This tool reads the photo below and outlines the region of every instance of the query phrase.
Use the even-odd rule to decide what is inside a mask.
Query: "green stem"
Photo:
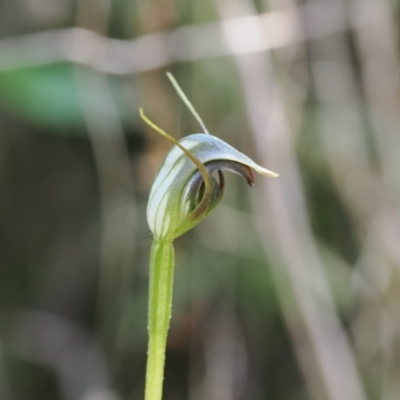
[[[174,260],[174,251],[172,241],[161,241],[154,239],[152,246],[150,260],[150,280],[149,303],[148,326],[149,335],[148,352],[146,375],[145,400],[162,400],[162,394],[166,343],[171,313]]]

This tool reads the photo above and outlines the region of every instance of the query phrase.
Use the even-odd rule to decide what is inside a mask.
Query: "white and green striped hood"
[[[162,240],[173,240],[194,226],[208,215],[221,199],[224,191],[224,178],[221,170],[229,170],[238,174],[245,178],[251,186],[254,182],[254,171],[267,176],[274,177],[278,175],[258,165],[251,159],[217,137],[206,134],[194,134],[181,139],[179,143],[204,165],[209,176],[204,185],[204,176],[192,160],[176,144],[168,153],[156,176],[151,189],[147,212],[147,218],[150,229],[155,237]],[[218,170],[219,182],[211,175],[214,170]]]

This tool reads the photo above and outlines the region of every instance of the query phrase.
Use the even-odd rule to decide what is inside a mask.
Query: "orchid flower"
[[[174,260],[173,240],[192,228],[205,218],[221,201],[225,187],[224,170],[233,172],[243,177],[251,187],[255,181],[254,171],[269,177],[277,177],[277,174],[260,166],[248,157],[220,139],[209,134],[203,122],[171,74],[166,74],[182,99],[197,119],[204,132],[187,136],[178,141],[169,135],[148,119],[140,108],[140,115],[146,123],[174,144],[164,160],[156,176],[150,192],[147,210],[147,221],[154,238],[151,252],[150,265],[149,320],[148,326],[149,336],[148,358],[146,376],[145,400],[161,400],[167,335],[171,313]],[[218,179],[212,175],[217,170]]]

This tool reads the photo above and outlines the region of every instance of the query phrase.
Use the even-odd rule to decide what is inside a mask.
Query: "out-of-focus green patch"
[[[0,101],[2,105],[23,118],[35,123],[51,128],[82,128],[84,124],[79,95],[72,65],[66,64],[59,64],[50,66],[33,68],[0,73]],[[93,113],[103,116],[107,113],[107,104],[104,100],[104,95],[102,88],[87,84],[87,87],[80,87],[79,90],[86,91],[85,96],[90,99],[90,105]],[[119,112],[125,120],[131,112],[126,109],[126,101],[122,86],[117,79],[110,79],[110,88]],[[85,131],[81,129],[73,131],[77,133]]]
[[[77,127],[83,124],[82,114],[79,106],[77,94],[75,89],[72,66],[66,65],[55,65],[45,67],[26,69],[13,71],[0,74],[0,100],[4,105],[23,117],[36,123],[53,126],[66,125],[70,127]]]
[[[346,317],[352,310],[352,302],[354,299],[352,296],[352,281],[353,277],[352,273],[353,271],[345,259],[338,254],[338,252],[326,245],[326,243],[319,241],[318,243],[319,251],[325,270],[336,304],[337,309],[341,315]]]
[[[262,257],[262,254],[258,254],[259,258],[254,260],[242,259],[238,270],[237,285],[238,294],[237,294],[239,305],[243,311],[251,313],[256,319],[261,320],[263,317],[267,319],[274,317],[279,313],[279,308],[276,299],[276,295],[274,291],[274,286],[270,270],[266,262]]]

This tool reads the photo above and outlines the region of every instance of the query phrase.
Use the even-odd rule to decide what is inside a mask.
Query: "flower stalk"
[[[148,356],[146,372],[145,400],[157,400],[162,398],[162,390],[164,370],[166,342],[171,314],[174,261],[174,253],[172,241],[160,241],[155,239],[152,244],[150,260],[150,283],[149,298],[148,321],[149,340],[148,347]]]

